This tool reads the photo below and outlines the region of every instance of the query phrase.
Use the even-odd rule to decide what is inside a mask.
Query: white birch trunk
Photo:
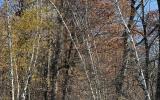
[[[18,66],[17,66],[15,58],[14,59],[15,71],[16,82],[17,86],[17,92],[16,96],[17,100],[19,100],[20,92],[20,86],[19,79],[18,70]]]
[[[149,99],[147,100],[151,100],[150,95],[147,88],[145,79],[143,71],[141,66],[140,65],[140,61],[139,63],[140,60],[137,50],[133,37],[131,34],[131,32],[127,25],[127,23],[125,21],[121,12],[121,10],[118,3],[118,0],[114,0],[117,2],[115,3],[117,8],[118,12],[119,13],[123,23],[129,36],[130,40],[132,43],[133,48],[135,53],[135,57],[137,64],[137,65],[139,68],[138,73],[139,71],[139,76],[137,76],[141,79],[139,81],[140,83],[143,87],[144,92],[145,96]]]
[[[9,55],[9,64],[10,72],[11,86],[11,91],[12,95],[11,93],[12,97],[12,100],[13,100],[16,98],[14,97],[15,93],[14,80],[14,75],[13,60],[12,45],[12,35],[11,30],[10,19],[10,15],[9,11],[10,13],[9,5],[9,1],[8,0],[4,1],[6,2],[7,10],[6,14],[7,12],[7,17],[6,15],[7,19],[7,26],[8,40]]]
[[[34,44],[33,46],[33,50],[31,59],[29,69],[28,75],[26,80],[24,89],[23,90],[22,96],[22,100],[25,100],[28,87],[29,84],[31,80],[34,70],[34,69],[36,65],[37,60],[39,52],[39,48],[40,34],[37,41],[38,42],[36,48],[37,46],[36,50],[36,54],[34,54]],[[35,60],[34,58],[35,55]],[[33,62],[33,67],[32,65]]]

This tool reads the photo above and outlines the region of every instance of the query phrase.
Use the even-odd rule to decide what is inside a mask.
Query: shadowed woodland
[[[5,0],[1,0],[2,4],[0,7],[0,100],[160,100],[160,0]],[[155,2],[157,8],[154,10],[150,10],[155,6],[150,4]]]

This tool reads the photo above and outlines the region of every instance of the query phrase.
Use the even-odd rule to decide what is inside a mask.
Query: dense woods
[[[150,0],[3,0],[0,9],[0,100],[160,100],[160,0]],[[154,1],[156,5],[151,5]]]

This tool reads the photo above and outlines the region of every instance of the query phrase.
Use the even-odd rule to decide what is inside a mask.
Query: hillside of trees
[[[0,8],[0,100],[160,100],[160,0],[0,0],[0,2],[3,2]],[[150,4],[153,3],[157,5]]]

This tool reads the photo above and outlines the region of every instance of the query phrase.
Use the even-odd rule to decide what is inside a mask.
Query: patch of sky
[[[4,5],[3,4],[3,0],[0,0],[0,6]]]
[[[145,8],[146,12],[151,11],[157,10],[158,9],[157,0],[147,0],[146,3],[147,3]]]
[[[157,10],[158,9],[157,0],[144,0],[145,2],[145,15],[149,14],[148,13],[148,12]],[[142,23],[140,17],[141,15],[142,17],[142,13],[141,6],[137,12],[137,16],[136,14],[134,21],[135,20],[136,23],[135,24],[140,28],[142,28]],[[136,4],[138,5],[141,1],[142,0],[137,0],[140,1]]]
[[[157,10],[158,9],[157,0],[144,0],[145,2],[145,12],[144,10],[145,14],[146,16],[148,13],[148,12]],[[140,18],[142,15],[142,11],[140,6],[139,10],[138,10],[136,15],[134,19],[135,21],[135,23],[137,27],[139,30],[143,30],[143,27],[141,26],[143,26]],[[140,40],[144,37],[143,36],[139,34],[134,37],[134,38],[136,41],[137,42],[142,41]],[[138,4],[142,1],[140,0],[136,0],[139,1],[136,5],[140,5]]]

